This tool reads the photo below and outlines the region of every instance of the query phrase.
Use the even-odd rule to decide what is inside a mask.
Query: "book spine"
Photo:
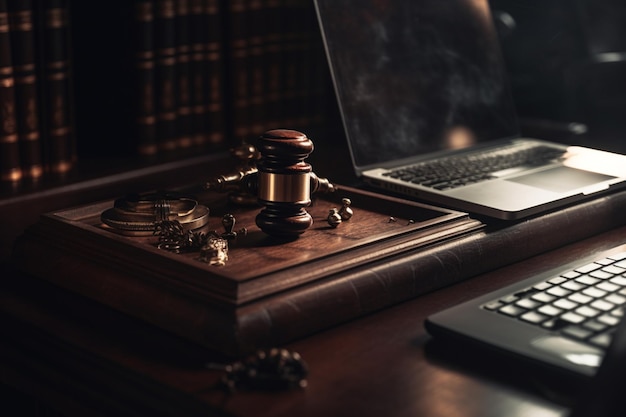
[[[299,11],[300,19],[302,23],[303,33],[301,37],[301,44],[299,64],[298,89],[301,99],[301,113],[299,116],[298,126],[304,131],[318,126],[322,126],[321,116],[320,112],[324,109],[318,107],[319,97],[325,93],[325,86],[323,80],[324,69],[323,65],[326,61],[323,49],[317,28],[317,23],[315,11],[310,2],[301,0]]]
[[[134,59],[136,76],[135,83],[136,90],[135,101],[136,114],[135,122],[138,154],[144,156],[151,156],[156,155],[158,151],[156,139],[155,76],[154,29],[155,12],[153,0],[136,0],[134,4],[134,13],[135,55]]]
[[[207,90],[208,105],[207,109],[208,129],[208,137],[211,147],[216,148],[220,148],[225,145],[224,122],[224,78],[223,74],[224,68],[222,24],[222,11],[220,0],[206,0],[206,11],[208,31],[208,40],[205,48],[208,80],[207,81]]]
[[[183,148],[188,148],[193,145],[192,136],[191,85],[191,55],[190,32],[191,14],[189,0],[178,0],[176,7],[176,16],[175,20],[176,28],[176,55],[177,97],[177,118],[178,132],[177,139],[178,147]]]
[[[247,21],[249,8],[246,0],[232,0],[230,3],[230,12],[231,26],[229,43],[230,45],[231,60],[230,65],[232,81],[232,94],[231,92],[232,101],[233,133],[235,141],[239,143],[244,142],[248,139],[251,133],[250,126],[249,103],[249,78],[248,74],[249,66],[249,45],[247,27]]]
[[[206,115],[208,111],[207,67],[205,47],[208,41],[208,30],[206,10],[205,4],[207,0],[190,0],[189,5],[190,19],[190,84],[191,132],[193,146],[202,147],[208,142],[208,121]]]
[[[0,0],[0,118],[0,181],[16,183],[20,181],[22,177],[22,170],[20,164],[19,144],[18,140],[16,114],[15,85],[11,53],[10,31],[8,9],[6,0]]]
[[[176,9],[174,0],[156,0],[155,26],[156,44],[156,87],[157,141],[159,150],[168,153],[177,149],[177,94],[176,59]]]
[[[282,61],[281,70],[281,92],[282,106],[283,110],[282,115],[283,123],[287,126],[296,127],[296,120],[299,109],[297,85],[298,53],[300,37],[300,26],[301,22],[298,21],[298,15],[297,0],[285,0],[285,22],[282,27],[281,38]]]
[[[76,161],[76,149],[74,141],[72,114],[72,107],[73,103],[71,87],[69,40],[69,5],[67,0],[51,0],[43,2],[43,34],[42,38],[43,58],[43,106],[42,119],[46,142],[45,151],[47,169],[54,174],[65,174],[72,169]]]
[[[38,110],[38,90],[36,70],[34,26],[34,15],[33,2],[29,0],[12,0],[8,2],[12,52],[15,82],[16,113],[18,137],[20,144],[21,165],[24,177],[35,180],[40,178],[43,174],[42,152]]]
[[[266,123],[266,90],[265,75],[264,38],[266,26],[264,21],[265,5],[261,0],[252,0],[247,3],[249,8],[246,14],[246,20],[249,63],[248,68],[249,102],[249,126],[251,136],[258,136],[270,128]]]
[[[264,40],[265,86],[265,103],[266,101],[265,115],[266,123],[272,127],[288,127],[283,124],[281,119],[283,110],[281,98],[281,82],[282,50],[280,45],[282,22],[281,18],[283,11],[280,0],[265,0],[265,27]]]
[[[290,124],[296,128],[304,130],[311,126],[314,118],[312,105],[313,101],[313,77],[312,70],[314,53],[312,17],[315,13],[308,0],[288,0],[290,18],[286,33],[285,86],[284,86],[287,102],[287,118]]]

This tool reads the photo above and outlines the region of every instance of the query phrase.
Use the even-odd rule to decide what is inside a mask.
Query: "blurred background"
[[[512,89],[523,133],[529,135],[547,135],[555,139],[626,152],[626,141],[623,136],[626,125],[626,3],[622,0],[490,0],[509,71]]]

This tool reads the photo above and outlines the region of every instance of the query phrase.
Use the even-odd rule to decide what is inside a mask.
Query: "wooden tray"
[[[245,227],[248,233],[229,243],[229,259],[224,266],[214,266],[200,260],[200,252],[174,253],[157,248],[157,236],[131,237],[117,233],[101,222],[100,214],[113,205],[112,201],[46,214],[17,243],[14,259],[19,268],[139,318],[221,350],[249,350],[262,342],[241,333],[249,306],[270,303],[275,297],[288,298],[290,293],[326,285],[336,277],[344,277],[347,273],[357,276],[371,265],[394,259],[481,229],[483,224],[463,213],[372,193],[339,185],[336,192],[316,196],[308,210],[315,224],[295,240],[283,240],[266,235],[255,224],[254,219],[261,208],[232,206],[224,194],[206,193],[197,196],[198,200],[210,209],[210,222],[201,232],[223,232],[221,217],[228,212],[236,217],[236,229]],[[333,229],[326,221],[330,208],[339,208],[343,197],[351,198],[354,216]],[[341,308],[341,296],[334,301],[321,303],[319,309]],[[303,327],[302,335],[319,329],[321,325],[312,322]],[[272,327],[272,334],[280,333],[280,328]]]

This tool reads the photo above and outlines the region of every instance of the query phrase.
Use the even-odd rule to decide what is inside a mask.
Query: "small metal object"
[[[415,223],[416,222],[412,219],[409,219],[408,222],[407,226],[408,225],[410,225]]]
[[[185,231],[198,229],[206,225],[209,220],[209,211],[208,207],[201,205],[194,199],[171,193],[153,193],[149,194],[132,194],[116,200],[112,207],[102,212],[101,217],[102,223],[118,233],[131,236],[145,236],[153,234],[158,225],[165,221],[176,221],[182,224]]]
[[[236,222],[236,218],[231,214],[225,214],[222,219],[222,224],[225,231],[220,236],[230,241],[235,239],[239,236],[246,236],[248,231],[245,227],[240,229],[236,232],[234,229]]]
[[[201,248],[200,253],[200,260],[215,266],[221,266],[225,265],[228,258],[228,241],[222,237],[210,236],[205,245]]]
[[[329,212],[327,219],[328,224],[332,227],[335,228],[342,222],[342,218],[337,209],[338,208],[332,208]]]
[[[154,213],[156,217],[156,221],[159,222],[164,221],[169,219],[170,215],[170,204],[168,200],[160,199],[154,202]]]
[[[341,215],[342,220],[346,221],[350,219],[353,215],[353,211],[351,207],[351,200],[348,198],[342,198],[342,206],[340,210],[339,211],[340,217]]]
[[[248,389],[269,390],[303,388],[307,387],[308,366],[299,354],[285,349],[272,348],[268,350],[261,350],[245,359],[227,365],[212,363],[205,364],[206,369],[222,370],[227,373],[220,379],[220,386],[231,393],[238,389]]]
[[[195,209],[198,203],[194,198],[181,194],[170,192],[154,192],[156,193],[138,194],[130,194],[122,198],[116,199],[114,203],[114,207],[128,213],[134,213],[138,215],[151,216],[149,215],[165,217],[165,219],[173,220],[179,217],[189,216]]]
[[[397,219],[395,217],[391,216],[390,216],[388,221],[389,223],[393,223],[397,222]]]
[[[159,239],[158,248],[177,253],[188,251],[197,250],[203,246],[207,241],[208,237],[205,233],[197,232],[190,230],[185,230],[184,226],[177,220],[165,220],[160,222],[156,222],[154,227],[153,234],[158,235]]]
[[[234,231],[234,227],[236,223],[235,217],[231,214],[225,214],[222,219],[222,224],[224,228],[225,232],[221,236],[226,239],[231,240],[236,238],[238,234]]]

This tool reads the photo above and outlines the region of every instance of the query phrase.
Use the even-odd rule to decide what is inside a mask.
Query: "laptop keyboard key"
[[[601,312],[597,310],[586,305],[576,308],[575,313],[585,317],[590,318],[597,316]]]
[[[520,316],[520,319],[527,322],[535,324],[539,324],[543,322],[549,318],[549,317],[546,316],[535,311],[530,311]]]
[[[535,309],[543,304],[539,302],[529,298],[525,298],[516,302],[515,305],[519,306],[520,307],[525,308],[529,310]]]
[[[589,296],[593,298],[601,298],[608,294],[606,293],[608,292],[592,287],[591,287],[582,291],[582,293]]]
[[[593,285],[599,282],[601,280],[588,275],[583,275],[573,280],[576,282],[586,285]]]
[[[556,307],[560,308],[564,310],[572,310],[580,305],[580,304],[565,298],[564,298],[557,300],[552,304]]]
[[[583,340],[593,335],[592,331],[579,326],[568,326],[561,330],[562,334],[578,339]]]
[[[585,274],[593,271],[600,268],[603,265],[593,262],[575,269],[577,272]]]
[[[585,304],[589,302],[594,299],[592,297],[585,295],[581,293],[574,293],[567,298],[570,300],[581,304]]]
[[[549,294],[558,297],[564,297],[572,293],[573,292],[562,287],[553,287],[545,291]]]
[[[601,316],[600,316],[596,319],[600,322],[610,326],[615,326],[619,323],[620,319],[617,317],[606,314]]]
[[[590,342],[596,345],[607,349],[611,342],[612,338],[613,337],[609,334],[605,333],[590,338],[589,341]]]
[[[557,299],[557,297],[553,295],[551,295],[545,292],[541,292],[531,296],[532,299],[538,301],[542,302],[547,303],[551,302]]]
[[[538,309],[539,312],[548,316],[555,317],[563,313],[563,310],[553,306],[554,305],[544,305]]]
[[[572,312],[568,312],[559,317],[561,318],[560,319],[566,322],[576,324],[582,323],[585,319],[586,318],[578,314]]]
[[[601,332],[605,330],[609,327],[607,324],[602,323],[595,320],[589,320],[584,323],[583,326],[588,329],[595,332]]]
[[[497,311],[501,313],[510,316],[515,317],[519,316],[527,311],[526,309],[513,305],[509,304],[504,306]]]

